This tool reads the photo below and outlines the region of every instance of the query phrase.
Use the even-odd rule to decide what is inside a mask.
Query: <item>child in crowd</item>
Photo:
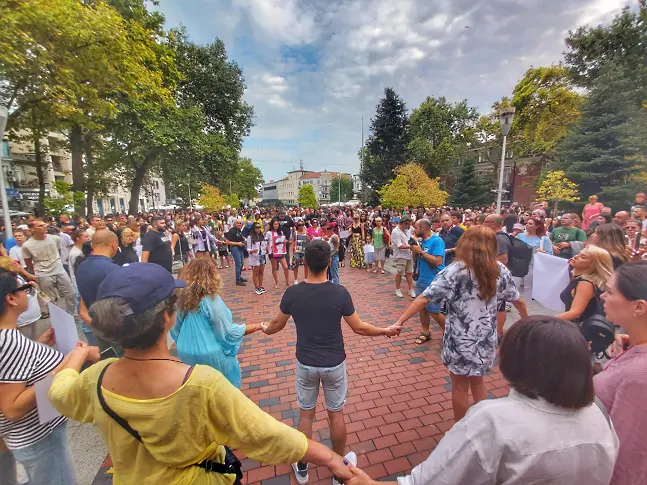
[[[365,244],[363,247],[364,257],[364,261],[368,267],[366,271],[370,272],[373,270],[374,258],[374,249],[371,236],[367,235]]]

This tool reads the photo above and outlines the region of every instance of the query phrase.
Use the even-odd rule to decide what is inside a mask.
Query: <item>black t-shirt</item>
[[[512,247],[512,243],[510,241],[510,236],[502,231],[496,233],[497,244],[498,248],[497,255],[509,254]]]
[[[274,217],[271,221],[279,221],[279,225],[280,225],[279,229],[285,237],[289,239],[291,234],[291,229],[295,224],[291,217],[285,216],[284,218]]]
[[[329,282],[318,284],[303,282],[288,288],[283,295],[280,305],[280,311],[285,314],[291,315],[296,325],[297,333],[296,357],[301,364],[314,367],[333,367],[342,363],[346,357],[341,327],[341,318],[352,315],[355,311],[351,296],[346,287]]]
[[[235,227],[233,227],[228,231],[226,232],[224,236],[228,241],[235,242],[245,242],[245,238],[242,235],[242,234],[241,230]]]
[[[146,251],[150,252],[148,262],[160,265],[170,272],[172,271],[172,255],[170,243],[170,239],[166,233],[160,233],[154,230],[149,230],[144,236],[142,240],[142,251]]]

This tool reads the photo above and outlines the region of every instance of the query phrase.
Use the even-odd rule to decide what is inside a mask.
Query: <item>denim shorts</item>
[[[441,313],[442,310],[440,305],[432,303],[428,303],[425,308],[429,313]],[[430,285],[424,285],[426,284],[419,285],[417,281],[415,287],[415,292],[416,296],[418,296],[423,293],[423,291]]]
[[[300,409],[305,410],[310,410],[315,409],[319,392],[319,386],[321,381],[324,393],[325,404],[328,411],[333,412],[337,412],[342,410],[345,404],[348,386],[346,367],[345,361],[334,367],[314,367],[302,365],[297,359],[296,368],[296,375],[295,382],[297,399],[297,403]]]

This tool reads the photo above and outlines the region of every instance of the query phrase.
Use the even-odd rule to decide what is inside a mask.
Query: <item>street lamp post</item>
[[[13,237],[8,201],[5,182],[5,176],[4,171],[1,165],[1,152],[0,154],[0,200],[2,204],[4,220],[6,240]],[[4,106],[0,106],[0,145],[4,137],[4,134],[8,118],[8,109]]]
[[[496,207],[497,213],[500,213],[502,204],[505,159],[507,138],[513,121],[515,111],[515,107],[508,107],[501,110],[499,115],[501,128],[503,136],[502,152],[499,173],[499,181],[497,193],[497,202]]]

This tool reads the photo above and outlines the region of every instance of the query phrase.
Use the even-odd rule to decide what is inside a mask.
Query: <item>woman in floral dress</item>
[[[361,223],[359,214],[355,214],[353,218],[353,223],[350,229],[351,234],[350,237],[349,250],[351,258],[351,268],[366,268],[366,265],[364,261],[363,242],[365,239],[365,234],[364,225]]]
[[[455,262],[440,272],[426,290],[415,300],[393,326],[400,327],[412,316],[418,313],[430,303],[435,304],[447,303],[446,327],[443,338],[442,349],[443,362],[450,372],[452,387],[452,402],[456,423],[465,415],[468,409],[468,392],[470,387],[475,404],[486,398],[484,378],[494,364],[497,353],[497,307],[499,301],[513,302],[522,317],[527,316],[526,304],[520,296],[509,271],[503,264],[497,261],[497,240],[494,232],[486,226],[475,226],[463,234],[457,246]]]

